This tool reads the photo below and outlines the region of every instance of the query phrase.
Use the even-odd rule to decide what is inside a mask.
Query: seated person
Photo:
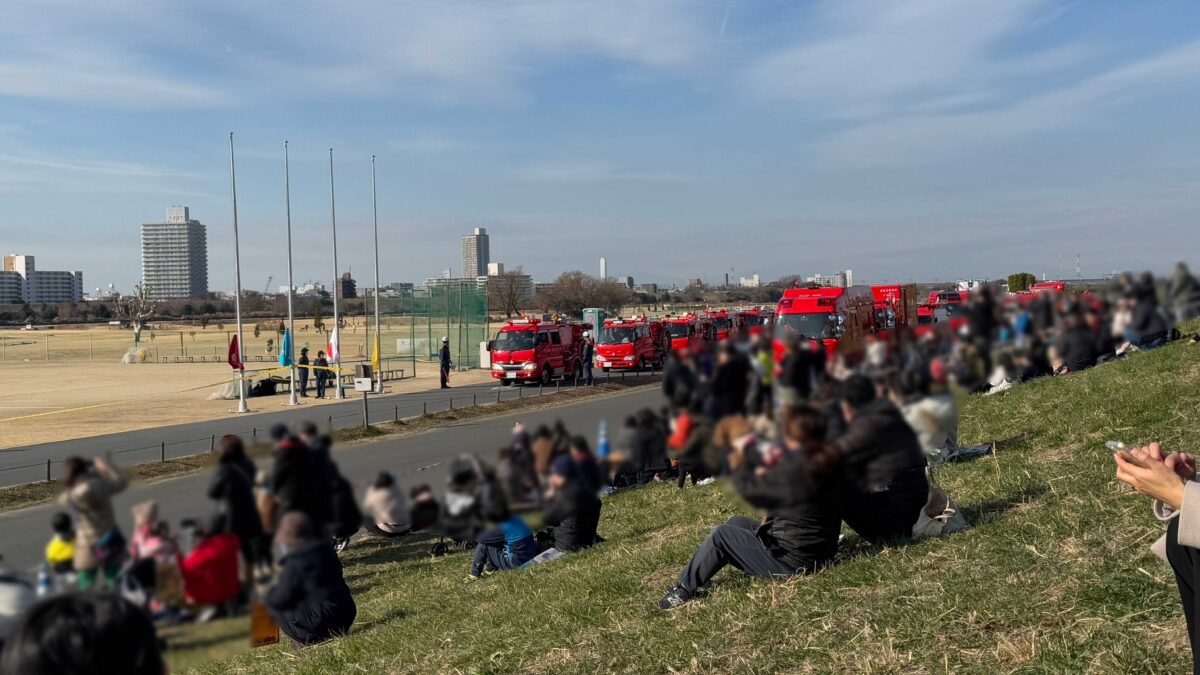
[[[532,564],[542,564],[559,558],[567,554],[592,546],[597,540],[597,529],[602,503],[596,493],[588,489],[579,476],[577,465],[567,456],[561,456],[553,462],[550,480],[553,496],[543,515],[543,525],[549,529],[553,545],[532,559]]]
[[[569,448],[569,456],[575,465],[577,478],[585,487],[593,493],[599,493],[604,484],[603,476],[600,466],[587,441],[583,436],[578,435],[571,438]]]
[[[841,405],[847,424],[846,432],[832,442],[841,484],[842,512],[845,522],[867,541],[874,543],[909,537],[928,498],[928,481],[925,474],[927,464],[918,439],[898,409],[886,399],[877,398],[875,384],[864,376],[854,375],[844,383]]]
[[[220,522],[197,528],[197,543],[179,565],[185,595],[190,602],[200,605],[219,606],[235,598],[240,590],[239,570],[240,544],[236,535],[224,531]],[[211,612],[201,615],[211,618]]]
[[[758,454],[750,424],[742,420],[740,426],[730,423],[723,426],[723,435],[715,442],[731,449],[728,459],[735,487],[746,501],[765,510],[768,516],[761,522],[744,516],[736,516],[712,531],[679,575],[678,582],[658,604],[662,610],[671,610],[687,602],[726,565],[732,565],[754,577],[775,578],[816,572],[831,561],[837,552],[840,523],[838,484],[835,473],[837,459],[833,450],[825,441],[825,419],[822,413],[805,404],[785,406],[782,421],[783,447]]]
[[[368,489],[363,500],[364,526],[370,534],[386,537],[402,536],[411,530],[410,515],[406,497],[402,489],[389,472],[384,471],[379,473],[373,483]]]
[[[356,617],[357,609],[343,575],[343,569],[330,541],[315,534],[309,517],[299,512],[289,512],[282,515],[275,537],[275,558],[282,567],[279,576],[263,597],[266,608],[279,625],[282,632],[298,644],[307,645],[318,643],[347,632]]]
[[[488,573],[516,569],[528,562],[537,554],[537,546],[533,532],[520,516],[511,512],[505,500],[497,496],[488,500],[484,508],[484,518],[496,526],[482,532],[475,538],[476,550],[467,581],[473,581]]]
[[[73,561],[75,553],[75,534],[73,524],[69,515],[64,512],[58,512],[51,518],[51,526],[54,533],[45,550],[46,561],[53,573],[57,575],[71,574],[74,570]]]
[[[167,668],[153,623],[145,612],[116,594],[84,592],[53,596],[38,603],[23,615],[13,628],[0,656],[0,673],[76,675],[99,673],[121,673],[125,675],[163,675]]]

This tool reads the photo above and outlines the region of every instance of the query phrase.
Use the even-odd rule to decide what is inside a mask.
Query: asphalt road
[[[0,487],[22,484],[46,479],[48,459],[52,477],[61,477],[62,460],[73,455],[86,457],[111,455],[114,461],[123,466],[158,460],[162,454],[168,459],[206,452],[214,441],[227,434],[240,434],[247,442],[267,440],[270,427],[279,423],[291,426],[310,419],[325,427],[344,428],[362,425],[363,410],[361,395],[341,403],[318,406],[286,406],[286,395],[248,399],[252,413],[199,422],[153,428],[0,450]],[[488,402],[540,394],[538,386],[502,387],[490,383],[391,395],[369,396],[368,417],[373,421],[417,416],[424,411],[433,412]],[[598,383],[604,381],[604,374],[599,369],[595,372]],[[541,392],[548,395],[556,391],[558,387],[547,387]],[[574,385],[572,381],[564,381],[560,385],[564,390]]]
[[[447,460],[464,453],[477,453],[486,459],[495,459],[496,449],[508,442],[513,424],[519,421],[530,427],[561,419],[572,432],[583,434],[594,442],[600,420],[605,419],[612,434],[626,416],[643,407],[659,407],[663,400],[657,388],[616,394],[535,411],[524,411],[476,420],[417,434],[335,450],[334,457],[341,470],[355,485],[360,497],[367,483],[381,470],[391,470],[406,488],[425,482],[441,492],[446,483]],[[206,517],[215,513],[215,504],[204,495],[210,475],[208,471],[148,484],[135,484],[114,500],[120,526],[128,536],[131,526],[130,506],[153,498],[159,503],[161,516],[178,532],[178,524],[184,518]],[[34,570],[41,560],[42,550],[50,536],[49,519],[60,507],[49,504],[0,514],[0,551],[6,564],[27,572]]]

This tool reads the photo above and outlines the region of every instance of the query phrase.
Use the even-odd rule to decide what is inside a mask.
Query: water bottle
[[[597,446],[597,456],[602,459],[606,458],[609,454],[610,450],[607,432],[607,427],[605,418],[600,420],[599,430]]]
[[[39,565],[36,583],[36,595],[40,598],[49,595],[52,587],[52,579],[49,564],[44,562]]]

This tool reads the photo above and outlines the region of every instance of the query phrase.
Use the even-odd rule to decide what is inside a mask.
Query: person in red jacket
[[[219,606],[235,598],[240,590],[239,571],[240,544],[236,535],[214,527],[206,530],[200,535],[200,540],[188,555],[179,562],[186,598],[196,605]]]

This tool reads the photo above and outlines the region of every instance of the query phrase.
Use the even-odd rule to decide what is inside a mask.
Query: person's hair
[[[806,404],[791,404],[782,409],[781,430],[785,438],[795,441],[800,445],[811,474],[820,475],[827,473],[836,461],[836,453],[826,442],[827,420],[824,414],[815,408]]]
[[[630,415],[625,418],[624,422],[624,426],[628,428],[635,427],[637,426],[637,419],[634,415]]]
[[[876,387],[870,378],[862,375],[853,375],[844,381],[841,388],[841,398],[853,409],[857,410],[876,399]]]
[[[72,534],[74,529],[72,520],[69,514],[65,512],[56,512],[51,519],[51,527],[53,531],[61,536]]]
[[[245,456],[244,443],[240,437],[232,434],[224,435],[220,440],[220,452],[222,458],[239,458]]]
[[[287,426],[281,423],[277,423],[270,428],[269,435],[272,440],[280,441],[288,437],[289,433]]]
[[[29,609],[16,623],[0,657],[0,673],[27,675],[90,675],[102,673],[120,673],[130,675],[161,675],[165,670],[161,646],[150,617],[141,609],[116,594],[72,592],[42,600]]]
[[[380,471],[377,475],[372,486],[376,489],[384,489],[392,486],[395,484],[395,480],[391,473],[384,471]]]
[[[889,377],[889,389],[901,399],[906,400],[928,396],[930,391],[929,371],[927,367],[905,368]]]
[[[534,433],[534,438],[552,438],[552,433],[549,427],[543,424],[543,425],[538,426]]]
[[[657,422],[657,417],[654,412],[654,411],[648,408],[643,408],[637,412],[637,422],[640,427],[651,428],[655,426]]]
[[[570,440],[570,448],[577,450],[585,454],[590,455],[592,454],[589,443],[585,437],[581,435],[575,435]]]
[[[300,435],[308,437],[315,437],[319,435],[319,430],[316,424],[310,420],[308,420],[301,423],[298,428],[298,431]]]
[[[64,460],[64,484],[69,487],[73,486],[78,479],[89,471],[92,466],[90,461],[78,456],[72,456]]]

